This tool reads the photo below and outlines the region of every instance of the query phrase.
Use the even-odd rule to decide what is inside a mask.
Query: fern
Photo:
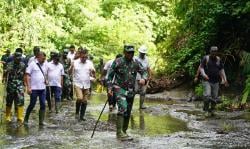
[[[248,79],[246,81],[246,85],[244,90],[243,93],[241,104],[245,104],[248,98],[250,90],[250,75],[248,75]]]

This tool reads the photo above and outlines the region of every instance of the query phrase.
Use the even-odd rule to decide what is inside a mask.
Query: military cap
[[[124,50],[127,52],[134,52],[135,50],[134,46],[132,45],[124,45]]]

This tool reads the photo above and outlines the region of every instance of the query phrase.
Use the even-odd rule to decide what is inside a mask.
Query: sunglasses
[[[134,54],[134,51],[129,51],[126,53],[130,54]]]

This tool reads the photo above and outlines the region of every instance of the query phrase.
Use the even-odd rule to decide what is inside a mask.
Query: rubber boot
[[[10,106],[6,106],[6,120],[7,122],[11,122],[11,107]]]
[[[211,108],[209,110],[210,115],[213,117],[215,116],[214,110],[215,112],[216,103],[213,99],[211,102]]]
[[[80,102],[76,101],[76,108],[75,119],[79,120],[77,119],[79,119],[79,115],[81,103]]]
[[[55,102],[55,108],[56,114],[58,114],[60,105],[60,102]]]
[[[24,120],[23,114],[24,110],[24,106],[18,106],[17,109],[17,120],[19,124],[22,124]]]
[[[146,107],[144,105],[145,96],[140,96],[140,104],[139,109],[146,109]]]
[[[31,110],[29,110],[29,107],[26,111],[24,119],[24,125],[28,125],[29,115],[30,117]]]
[[[82,103],[81,106],[80,115],[80,119],[81,121],[85,121],[87,119],[84,118],[86,109],[87,107],[87,103]]]
[[[129,121],[130,117],[124,117],[124,120],[122,130],[125,136],[126,136],[126,140],[132,140],[134,139],[127,134],[127,130],[129,125]]]
[[[52,108],[51,101],[50,100],[46,101],[48,102],[48,106],[49,112],[50,114],[52,112]]]
[[[203,110],[206,112],[208,112],[209,108],[209,102],[210,98],[209,97],[205,97],[204,99],[204,103]]]
[[[126,141],[131,139],[129,138],[128,135],[125,134],[122,129],[123,129],[124,121],[124,117],[122,115],[118,115],[117,118],[116,128],[117,127],[116,133],[117,139],[121,140],[122,141]]]
[[[124,117],[124,120],[122,129],[123,133],[127,135],[128,136],[126,132],[128,128],[129,122],[129,118],[128,117]]]
[[[40,126],[44,126],[45,125],[44,120],[45,115],[45,111],[43,111],[39,110],[39,124]]]

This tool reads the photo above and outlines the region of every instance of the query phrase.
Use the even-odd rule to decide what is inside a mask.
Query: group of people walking
[[[94,63],[89,59],[88,52],[86,48],[79,47],[77,51],[75,50],[75,46],[71,45],[68,49],[63,50],[61,56],[59,53],[51,52],[50,56],[50,60],[46,61],[46,54],[37,47],[33,49],[34,56],[28,59],[24,56],[21,48],[17,48],[13,55],[10,54],[10,50],[6,50],[6,54],[2,58],[2,62],[4,67],[3,79],[6,84],[6,90],[7,94],[6,101],[6,121],[11,122],[11,108],[14,102],[18,123],[28,125],[30,115],[36,103],[38,97],[40,103],[39,116],[39,125],[44,125],[45,110],[47,99],[49,111],[52,111],[51,100],[53,96],[55,100],[54,104],[56,113],[58,112],[60,103],[62,99],[73,100],[73,90],[76,97],[75,106],[75,117],[79,120],[85,120],[85,114],[88,102],[89,95],[89,91],[91,87],[91,81],[96,79]],[[140,109],[146,108],[143,104],[145,98],[146,86],[151,74],[148,60],[146,56],[147,48],[143,46],[139,48],[139,56],[134,58],[135,47],[132,45],[125,45],[123,50],[124,56],[120,54],[113,60],[109,61],[103,70],[101,80],[107,87],[107,95],[109,98],[109,107],[111,111],[118,107],[117,130],[117,137],[120,139],[128,139],[129,137],[126,132],[128,126],[134,98],[134,97],[138,90],[141,96]],[[30,102],[27,108],[24,117],[24,94],[25,90],[30,96]]]
[[[62,99],[73,100],[73,90],[76,97],[75,106],[75,116],[77,120],[85,121],[85,114],[88,103],[89,93],[91,86],[91,81],[96,79],[96,74],[93,62],[89,59],[88,52],[86,48],[79,47],[76,52],[75,47],[73,45],[63,51],[62,56],[58,53],[51,53],[50,60],[46,61],[46,54],[41,51],[39,47],[33,47],[34,56],[27,60],[23,54],[21,48],[17,48],[14,54],[10,55],[10,51],[6,49],[6,54],[2,58],[4,72],[2,81],[6,83],[6,121],[11,122],[11,107],[14,102],[17,119],[20,124],[28,124],[30,114],[36,103],[38,97],[40,102],[39,117],[39,125],[44,125],[45,109],[45,104],[47,99],[49,111],[52,111],[51,102],[53,96],[55,100],[54,104],[56,113],[58,113],[60,103]],[[134,100],[135,94],[140,94],[139,109],[145,109],[144,103],[147,85],[151,77],[151,72],[149,62],[146,55],[147,51],[147,46],[141,46],[138,50],[140,55],[134,58],[135,48],[133,45],[124,45],[123,55],[119,54],[112,60],[108,61],[105,65],[100,79],[103,85],[107,86],[107,93],[109,105],[109,110],[112,111],[118,107],[117,111],[116,132],[117,138],[121,140],[127,140],[132,138],[127,133],[130,118]],[[201,75],[203,79],[204,91],[204,106],[203,110],[209,114],[214,116],[214,111],[217,101],[220,81],[228,87],[228,84],[223,65],[218,54],[218,47],[212,46],[208,55],[204,56],[197,71],[195,81],[197,81],[198,76]],[[30,96],[30,102],[23,118],[24,108],[24,93],[25,89]]]

